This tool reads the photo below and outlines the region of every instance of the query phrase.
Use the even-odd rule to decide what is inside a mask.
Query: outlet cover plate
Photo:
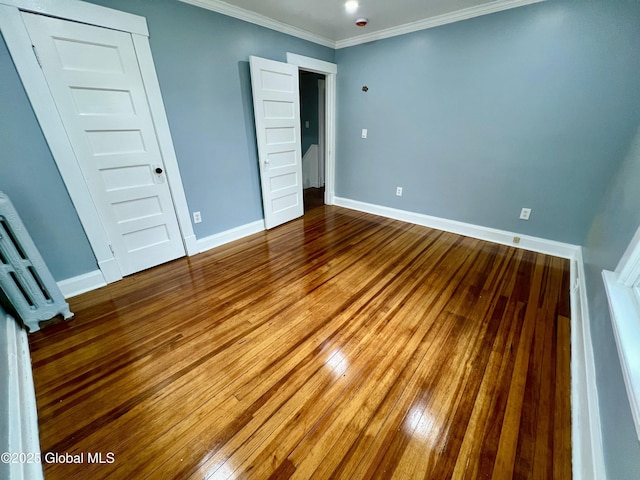
[[[522,208],[519,218],[523,220],[529,220],[531,213],[531,208]]]

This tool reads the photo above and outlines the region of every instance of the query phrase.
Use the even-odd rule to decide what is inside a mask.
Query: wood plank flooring
[[[324,200],[325,186],[321,187],[308,187],[303,190],[304,207],[305,213],[316,208],[320,207],[324,205]]]
[[[46,479],[92,478],[215,479],[230,478],[455,479],[571,479],[569,273],[568,261],[326,205],[312,210],[301,219],[211,251],[136,274],[104,288],[71,299],[74,320],[52,324],[30,337],[43,452],[84,454],[81,464],[46,463]],[[105,463],[88,463],[88,454],[102,453]]]

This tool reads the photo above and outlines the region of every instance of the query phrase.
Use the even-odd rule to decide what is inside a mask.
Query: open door
[[[254,110],[265,225],[269,229],[299,217],[304,213],[302,185],[302,166],[298,70],[297,66],[251,56],[250,63]]]

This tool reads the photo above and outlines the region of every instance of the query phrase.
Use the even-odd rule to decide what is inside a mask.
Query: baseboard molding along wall
[[[575,478],[587,480],[606,479],[595,372],[582,253],[580,246],[480,226],[357,201],[335,196],[335,205],[372,214],[492,242],[565,258],[571,259],[571,325],[572,347],[571,351],[572,441],[573,473]],[[265,230],[264,221],[260,220],[197,240],[198,250],[202,252]],[[70,297],[107,285],[99,269],[58,283],[66,299]],[[513,244],[513,236],[521,237],[520,244]]]
[[[264,220],[260,220],[247,224],[206,237],[197,240],[198,246],[201,253],[211,249],[225,244],[265,230]]]
[[[57,282],[58,286],[65,298],[69,298],[101,287],[107,285],[104,277],[100,269],[81,275]]]
[[[200,253],[264,230],[264,220],[260,220],[200,239],[195,242],[196,253]],[[91,272],[57,282],[58,285],[65,298],[73,297],[81,294],[104,286],[108,283],[100,269]],[[189,255],[194,255],[194,247],[192,246],[187,253]]]
[[[515,233],[427,215],[358,201],[339,197],[334,197],[335,205],[419,225],[491,242],[515,247],[572,260],[576,258],[580,250],[580,246]],[[516,245],[512,240],[516,236],[520,238],[520,242]]]
[[[602,439],[595,366],[590,326],[590,321],[583,259],[581,250],[578,256],[572,263],[571,274],[571,379],[572,411],[572,451],[573,475],[575,479],[594,480],[607,480]]]
[[[0,366],[2,387],[0,397],[0,424],[4,425],[5,429],[0,436],[0,453],[7,453],[33,455],[33,460],[40,454],[37,411],[27,333],[15,320],[0,308],[0,344]],[[22,461],[8,462],[3,461],[0,465],[0,477],[9,480],[38,480],[44,478],[41,461]]]

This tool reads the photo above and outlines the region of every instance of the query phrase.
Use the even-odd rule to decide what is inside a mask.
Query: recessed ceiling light
[[[359,5],[357,0],[347,0],[345,4],[345,8],[348,13],[353,13],[357,10]]]

